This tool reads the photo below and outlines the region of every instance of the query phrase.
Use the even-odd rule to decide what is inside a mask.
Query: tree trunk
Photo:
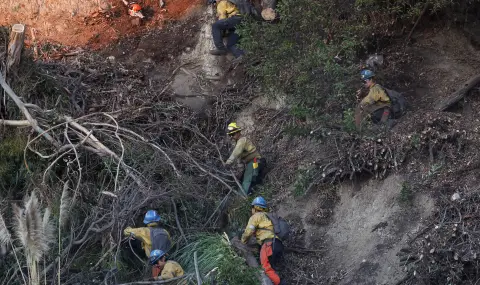
[[[460,89],[459,89],[448,97],[441,101],[435,106],[435,110],[442,111],[444,111],[452,106],[465,97],[470,90],[480,83],[480,75],[476,75],[469,80],[463,84],[462,84]]]
[[[10,34],[10,38],[8,47],[7,66],[7,72],[18,65],[20,63],[22,48],[23,48],[25,27],[23,24],[16,24],[12,26],[12,30]]]

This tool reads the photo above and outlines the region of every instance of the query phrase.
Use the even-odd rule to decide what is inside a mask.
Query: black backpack
[[[155,228],[153,227],[148,229],[150,229],[150,237],[152,245],[152,250],[159,249],[165,252],[165,253],[169,251],[171,247],[171,241],[169,233],[164,229],[162,228]]]
[[[230,2],[234,4],[239,10],[241,15],[246,15],[244,16],[251,15],[257,16],[258,12],[248,0],[227,0]]]
[[[281,241],[285,241],[289,239],[290,233],[290,227],[286,220],[281,217],[280,217],[275,213],[266,213],[267,217],[271,220],[274,228],[274,233]]]
[[[404,115],[408,107],[407,102],[404,96],[400,93],[394,90],[389,89],[382,87],[384,89],[392,104],[392,114],[394,119],[397,119]]]

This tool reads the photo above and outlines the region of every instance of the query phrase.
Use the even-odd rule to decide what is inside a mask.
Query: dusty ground
[[[26,24],[27,28],[26,37],[28,44],[42,46],[47,42],[72,47],[85,47],[97,49],[106,47],[111,43],[128,36],[134,36],[157,27],[161,27],[168,21],[182,19],[195,7],[200,4],[201,0],[177,0],[165,1],[166,5],[162,10],[159,5],[159,0],[145,0],[141,1],[146,17],[138,26],[127,13],[127,9],[121,0],[91,0],[81,1],[63,0],[38,2],[30,0],[21,2],[10,0],[0,2],[0,12],[2,16],[0,20],[0,26],[6,26],[18,23]]]

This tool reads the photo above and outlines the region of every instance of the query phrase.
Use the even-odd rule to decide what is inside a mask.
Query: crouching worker
[[[368,95],[362,99],[355,111],[355,123],[357,127],[360,127],[362,122],[364,118],[369,117],[374,124],[382,123],[386,123],[391,117],[391,108],[392,106],[390,98],[384,88],[383,88],[375,82],[375,75],[373,71],[367,70],[363,70],[361,73],[361,78],[363,82],[365,87],[368,88]]]
[[[262,182],[264,168],[266,164],[266,160],[262,157],[253,143],[246,137],[242,136],[241,129],[234,121],[227,126],[227,134],[234,143],[235,145],[234,149],[230,156],[225,163],[227,165],[231,165],[238,160],[245,165],[245,169],[243,173],[242,182],[242,188],[246,194],[251,194],[254,186]]]
[[[152,250],[161,250],[166,253],[171,247],[171,240],[170,235],[167,230],[159,226],[161,219],[157,211],[153,210],[149,210],[145,215],[143,223],[147,226],[145,227],[135,228],[127,227],[124,231],[124,235],[128,236],[129,235],[133,238],[141,241],[146,256],[148,259],[151,255]]]
[[[239,58],[244,55],[244,52],[235,45],[238,43],[240,37],[235,31],[235,27],[241,23],[242,19],[239,8],[235,4],[230,1],[225,0],[221,0],[217,2],[217,14],[218,20],[212,24],[212,35],[214,44],[216,48],[209,52],[213,55],[226,55],[229,51],[233,54],[235,58]],[[223,39],[223,34],[227,34],[227,45],[224,44]]]
[[[256,197],[252,203],[252,215],[249,220],[246,228],[241,238],[242,243],[246,244],[252,235],[255,234],[257,242],[261,247],[260,252],[260,262],[266,274],[274,284],[274,285],[285,284],[272,266],[276,266],[276,265],[283,255],[284,247],[282,241],[275,235],[274,226],[272,222],[267,215],[268,210],[266,200],[262,197]]]
[[[166,254],[163,250],[156,249],[151,252],[150,257],[150,263],[152,266],[152,276],[154,280],[167,280],[183,276],[184,272],[180,264],[174,261],[166,260]]]

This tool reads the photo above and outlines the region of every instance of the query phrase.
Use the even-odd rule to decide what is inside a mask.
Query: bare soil
[[[36,1],[25,1],[21,2],[10,0],[0,2],[0,12],[3,16],[0,20],[0,26],[6,26],[18,23],[26,24],[27,28],[26,36],[27,44],[42,46],[47,42],[72,47],[84,47],[94,49],[104,48],[113,42],[128,36],[137,36],[149,30],[163,27],[167,21],[182,19],[195,7],[201,4],[200,0],[189,1],[185,0],[177,0],[165,1],[165,8],[160,8],[158,0],[144,0],[140,2],[146,17],[137,25],[135,18],[128,15],[126,8],[121,0],[92,0],[78,1],[66,0],[50,1],[40,4]]]
[[[480,104],[479,90],[473,90],[470,95],[450,112],[435,112],[433,107],[437,101],[448,96],[480,70],[480,52],[469,36],[462,29],[435,27],[414,34],[412,44],[406,47],[403,41],[392,45],[383,51],[387,62],[379,72],[380,84],[405,93],[411,109],[397,124],[392,131],[398,141],[415,143],[415,136],[427,136],[430,132],[459,133],[463,138],[449,147],[445,142],[442,147],[428,150],[428,146],[417,157],[408,157],[397,173],[389,176],[384,180],[363,180],[355,182],[345,182],[337,188],[312,184],[304,186],[305,194],[298,196],[294,194],[300,171],[308,169],[323,159],[337,156],[337,150],[322,142],[330,139],[327,134],[319,135],[302,131],[303,123],[291,117],[281,105],[268,103],[256,104],[239,114],[237,121],[246,127],[270,163],[268,178],[273,185],[277,210],[293,224],[294,236],[289,244],[319,251],[315,254],[301,255],[288,252],[282,274],[289,284],[395,284],[404,280],[406,273],[400,265],[397,253],[404,247],[431,222],[430,217],[436,210],[438,199],[448,199],[460,185],[466,189],[478,189],[478,170],[480,158],[477,153],[480,141],[479,130],[480,122],[476,114]],[[407,206],[400,202],[403,183],[412,186],[412,204]],[[285,131],[285,127],[294,125],[298,134],[293,137]]]

